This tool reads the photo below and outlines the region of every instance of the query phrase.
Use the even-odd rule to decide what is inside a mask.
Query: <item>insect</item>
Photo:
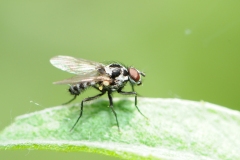
[[[134,90],[134,86],[142,84],[141,80],[141,76],[145,77],[144,73],[138,70],[133,67],[126,67],[122,64],[118,63],[105,64],[83,59],[66,56],[60,56],[60,55],[50,59],[50,63],[57,68],[70,73],[76,74],[76,76],[71,78],[56,82],[53,84],[69,84],[70,86],[69,91],[74,97],[69,101],[65,104],[69,103],[76,99],[76,97],[86,90],[87,88],[92,87],[101,92],[94,96],[86,98],[81,101],[80,112],[78,117],[71,130],[75,127],[82,115],[83,111],[83,104],[84,102],[93,100],[107,93],[109,99],[110,107],[115,117],[117,124],[119,132],[120,130],[117,115],[113,107],[113,103],[112,94],[113,92],[117,92],[123,95],[135,95],[135,105],[140,114],[144,116],[137,106],[137,94]],[[129,81],[133,91],[127,92],[122,90]]]

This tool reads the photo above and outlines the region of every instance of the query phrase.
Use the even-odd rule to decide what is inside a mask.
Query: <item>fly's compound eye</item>
[[[139,71],[134,68],[130,68],[128,69],[129,73],[129,77],[130,81],[138,85],[141,85],[141,82],[140,77],[141,79]]]

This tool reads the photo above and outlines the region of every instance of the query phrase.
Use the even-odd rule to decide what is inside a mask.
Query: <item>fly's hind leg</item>
[[[78,118],[73,126],[70,131],[72,131],[78,122],[82,115],[83,111],[83,103],[87,101],[90,101],[96,99],[101,96],[105,94],[107,92],[105,91],[101,91],[103,92],[99,94],[92,97],[89,97],[82,100],[80,108],[80,113]]]
[[[70,100],[67,102],[62,104],[62,105],[66,105],[70,103],[75,100],[78,95],[74,95],[74,97]]]
[[[80,94],[80,89],[79,91],[78,87],[74,86],[75,87],[71,86],[70,86],[69,90],[68,90],[72,96],[73,95],[75,96],[70,100],[67,102],[62,105],[64,105],[68,104],[75,100],[78,95]]]

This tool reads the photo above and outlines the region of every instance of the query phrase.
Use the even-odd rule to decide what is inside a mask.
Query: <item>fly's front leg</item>
[[[101,91],[103,92],[99,94],[92,97],[90,97],[83,99],[81,103],[80,112],[79,116],[77,120],[73,126],[70,131],[72,131],[78,122],[82,115],[83,111],[83,102],[90,101],[96,99],[101,96],[105,94],[107,92],[105,91]]]
[[[140,110],[137,105],[137,93],[133,91],[129,92],[121,91],[123,90],[118,90],[118,94],[119,93],[123,95],[135,95],[135,106],[141,115],[147,119],[148,119]]]

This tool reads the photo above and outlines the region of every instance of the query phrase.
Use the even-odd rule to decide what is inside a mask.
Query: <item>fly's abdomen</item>
[[[72,95],[79,95],[85,90],[89,87],[95,85],[95,82],[83,82],[81,83],[80,83],[73,85],[70,86],[69,91]]]

